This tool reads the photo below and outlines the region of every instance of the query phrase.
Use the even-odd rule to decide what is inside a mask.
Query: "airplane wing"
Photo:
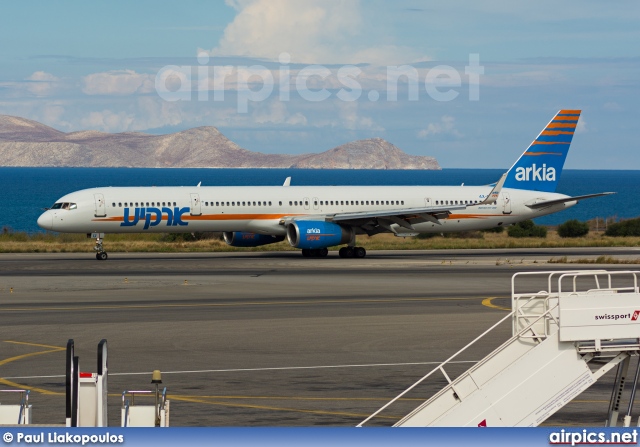
[[[560,199],[549,200],[527,204],[526,206],[533,209],[536,209],[558,204],[574,201],[578,201],[591,198],[615,194],[615,192],[602,192],[604,193],[599,193],[579,196],[562,198]]]
[[[394,223],[402,227],[410,230],[414,230],[413,223],[430,222],[441,225],[440,219],[446,219],[450,215],[452,210],[462,210],[467,208],[467,205],[452,205],[394,210],[341,213],[331,216],[327,216],[327,221],[339,222],[360,227],[368,233],[372,234],[380,231],[379,228],[395,233],[391,226]],[[475,206],[483,205],[496,202],[508,174],[504,173],[492,190],[482,202],[475,204]]]
[[[374,234],[381,231],[375,229],[378,227],[391,232],[396,232],[390,227],[394,223],[406,229],[413,230],[412,223],[429,222],[440,224],[440,219],[445,219],[450,215],[452,210],[459,210],[466,209],[467,205],[451,205],[447,206],[436,206],[420,208],[411,208],[391,210],[370,211],[343,213],[339,213],[327,216],[325,220],[333,222],[346,224],[360,227],[368,233]]]

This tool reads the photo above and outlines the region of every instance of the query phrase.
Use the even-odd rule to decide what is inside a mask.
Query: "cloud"
[[[417,134],[418,138],[424,139],[428,137],[428,136],[440,134],[447,135],[451,135],[457,138],[464,136],[454,127],[455,119],[453,116],[445,115],[441,117],[440,122],[433,123],[429,123],[425,129],[420,130]]]
[[[294,126],[297,125],[307,125],[307,118],[302,113],[298,112],[291,114],[288,109],[285,103],[277,100],[273,100],[268,103],[263,102],[257,103],[252,115],[252,121],[259,124],[285,124]]]
[[[579,134],[580,133],[584,133],[588,132],[588,129],[587,124],[584,118],[585,117],[580,117],[576,127],[575,133]]]
[[[117,96],[130,95],[137,93],[149,93],[155,91],[155,75],[137,73],[132,70],[115,70],[113,71],[96,73],[85,76],[82,80],[82,92],[88,95],[115,95]]]
[[[334,127],[347,129],[350,130],[371,130],[381,132],[385,130],[382,126],[377,125],[371,117],[362,116],[359,112],[359,105],[357,101],[341,101],[337,100],[338,114],[339,120],[334,120],[332,123]]]
[[[236,9],[238,13],[232,23],[227,26],[222,37],[217,46],[207,53],[216,56],[243,56],[277,60],[282,53],[288,53],[293,63],[318,64],[373,63],[383,65],[426,59],[410,48],[389,44],[371,45],[370,36],[367,32],[370,24],[364,22],[359,1],[353,0],[315,0],[311,1],[287,0],[231,0],[226,3]],[[380,40],[385,36],[376,36]]]
[[[128,130],[135,119],[133,115],[122,112],[114,112],[110,110],[105,110],[101,111],[93,111],[88,113],[85,117],[81,119],[80,123],[83,128],[90,129],[96,129],[107,132],[120,132],[126,130]]]
[[[44,96],[49,96],[56,92],[58,85],[61,79],[49,73],[42,71],[37,71],[25,79],[27,81],[26,85],[26,89],[30,94],[41,97]]]

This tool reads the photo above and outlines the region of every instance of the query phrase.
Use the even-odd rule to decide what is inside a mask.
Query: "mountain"
[[[0,114],[0,166],[45,167],[205,167],[228,168],[296,168],[319,169],[441,169],[434,157],[410,156],[385,140],[378,138],[354,141],[319,154],[290,155],[253,152],[242,148],[227,138],[214,127],[200,127],[165,135],[152,135],[136,132],[129,132],[114,134],[95,131],[86,131],[65,133],[31,120]]]

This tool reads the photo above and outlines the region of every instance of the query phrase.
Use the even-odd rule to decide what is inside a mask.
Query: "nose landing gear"
[[[107,252],[104,250],[103,245],[103,238],[102,238],[98,236],[96,238],[96,242],[94,247],[94,251],[96,251],[96,259],[99,260],[107,260],[108,256]]]

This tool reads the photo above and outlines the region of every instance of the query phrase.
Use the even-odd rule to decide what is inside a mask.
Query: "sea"
[[[462,185],[485,185],[498,181],[504,169],[444,169],[440,171],[418,170],[318,170],[296,169],[238,169],[86,168],[8,168],[0,168],[0,230],[32,233],[42,231],[35,222],[46,207],[50,207],[58,198],[70,192],[85,188],[111,186],[175,186],[196,185],[201,182],[202,186],[280,186],[288,175],[292,177],[291,185]],[[544,225],[556,225],[571,219],[584,221],[596,218],[622,219],[640,216],[640,201],[638,197],[638,186],[640,182],[640,170],[563,170],[556,192],[571,195],[580,195],[609,191],[616,192],[616,195],[585,200],[565,211],[536,219],[536,223]]]

